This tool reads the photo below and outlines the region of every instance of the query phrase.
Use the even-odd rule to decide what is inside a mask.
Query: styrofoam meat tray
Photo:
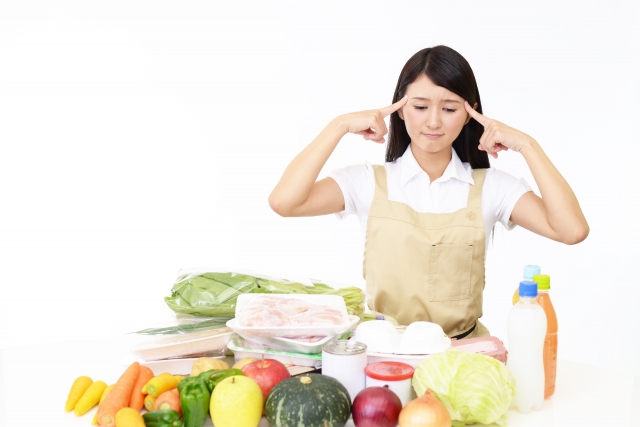
[[[167,336],[140,344],[130,349],[132,353],[146,361],[166,359],[203,353],[218,350],[224,350],[234,332],[228,327],[213,329]]]
[[[250,303],[264,299],[279,299],[283,300],[290,299],[295,299],[311,303],[317,305],[323,305],[338,310],[346,317],[347,315],[346,305],[343,298],[337,295],[309,294],[274,294],[254,293],[240,294],[237,299],[236,314],[235,318],[242,318],[244,310]]]
[[[279,294],[243,294],[238,296],[236,312],[236,317],[227,322],[227,326],[243,336],[260,337],[278,337],[293,338],[301,336],[336,336],[348,331],[353,321],[353,318],[358,316],[349,316],[346,310],[346,306],[342,297],[335,295]],[[242,319],[244,309],[253,301],[259,300],[261,298],[290,299],[297,299],[318,305],[323,305],[338,310],[342,313],[343,323],[336,325],[310,326],[262,326],[258,327],[252,326],[242,326],[238,319]]]
[[[243,327],[238,325],[235,318],[228,321],[225,325],[240,335],[253,338],[275,337],[295,339],[295,337],[306,336],[323,336],[334,337],[343,334],[349,330],[354,321],[357,323],[360,317],[353,315],[348,315],[348,321],[341,325],[329,326],[291,326],[269,327]]]
[[[322,354],[302,354],[293,352],[289,352],[266,348],[259,344],[255,345],[246,341],[238,335],[234,335],[227,345],[229,349],[233,352],[235,361],[250,357],[260,359],[263,355],[268,358],[277,360],[286,365],[292,365],[319,368],[322,366]],[[260,346],[263,348],[252,348],[248,346]]]
[[[245,336],[239,331],[236,332],[245,338],[249,341],[267,346],[273,349],[299,353],[306,354],[314,354],[322,352],[322,346],[327,342],[336,337],[337,336],[319,336],[314,340],[304,340],[293,338],[262,336],[255,336],[249,335]],[[357,325],[360,320],[358,316],[349,316],[351,322],[347,330],[351,330]]]
[[[333,336],[317,337],[320,339],[310,342],[306,342],[294,339],[274,337],[258,337],[249,336],[243,337],[252,342],[264,345],[274,350],[280,350],[286,352],[293,352],[303,354],[314,354],[321,353],[322,349],[322,345],[334,338]]]

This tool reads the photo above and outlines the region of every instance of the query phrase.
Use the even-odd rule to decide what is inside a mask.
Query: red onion
[[[359,393],[354,400],[352,408],[352,417],[356,427],[394,427],[397,425],[400,412],[402,409],[402,404],[397,395],[386,386],[382,387],[370,387],[366,388]]]

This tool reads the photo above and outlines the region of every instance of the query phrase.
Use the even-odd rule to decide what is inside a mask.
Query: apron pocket
[[[461,300],[470,298],[471,282],[471,273],[473,250],[473,245],[469,244],[441,244],[437,245],[432,245],[430,249],[430,269],[428,289],[430,301],[450,301]]]

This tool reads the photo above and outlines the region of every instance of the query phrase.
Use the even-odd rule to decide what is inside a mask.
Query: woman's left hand
[[[475,110],[465,101],[464,106],[467,112],[484,127],[484,131],[480,139],[478,149],[485,151],[494,158],[498,158],[498,152],[510,149],[519,153],[522,148],[529,144],[532,138],[528,135],[504,124],[496,120],[486,117]]]

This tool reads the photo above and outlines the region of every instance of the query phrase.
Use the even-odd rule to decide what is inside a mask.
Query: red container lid
[[[365,369],[366,375],[374,379],[392,381],[404,380],[413,376],[414,370],[412,366],[405,363],[389,361],[385,361],[383,362],[378,362],[367,365]]]

